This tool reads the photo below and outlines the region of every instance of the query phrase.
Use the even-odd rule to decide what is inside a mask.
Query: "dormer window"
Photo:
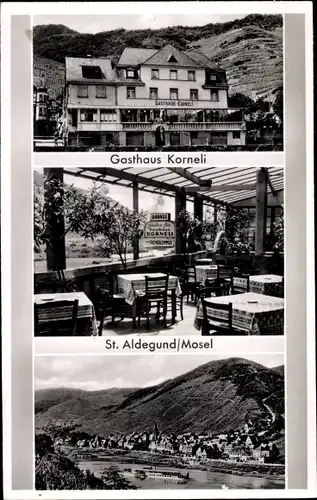
[[[102,79],[103,77],[103,75],[100,66],[82,66],[82,76],[83,78],[92,79]]]
[[[134,79],[137,78],[137,75],[135,70],[133,69],[127,69],[126,72],[126,78]]]
[[[174,55],[172,53],[168,58],[168,62],[178,63],[176,62],[178,62]]]

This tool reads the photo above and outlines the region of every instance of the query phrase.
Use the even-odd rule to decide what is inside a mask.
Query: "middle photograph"
[[[284,167],[221,166],[217,167],[79,167],[47,168],[34,168],[34,336],[121,336],[142,335],[181,336],[186,335],[209,336],[284,335]]]

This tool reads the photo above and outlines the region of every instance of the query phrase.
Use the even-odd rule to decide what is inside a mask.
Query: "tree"
[[[227,207],[219,210],[217,219],[219,231],[225,231],[224,245],[227,251],[231,252],[235,251],[240,252],[247,252],[250,250],[249,235],[249,228],[251,217],[247,210],[228,205]]]
[[[284,213],[282,210],[282,212],[279,217],[278,217],[274,223],[274,233],[276,240],[276,244],[279,250],[283,252],[284,250]]]
[[[176,225],[180,230],[185,243],[185,252],[186,254],[200,250],[206,247],[205,246],[207,239],[214,239],[216,234],[216,224],[207,218],[203,221],[193,216],[192,214],[185,210],[182,210],[178,215],[176,222]]]
[[[105,238],[100,244],[101,249],[107,251],[109,248],[117,253],[124,268],[126,268],[127,262],[127,256],[129,248],[134,245],[137,240],[139,240],[143,233],[143,227],[145,223],[147,214],[144,210],[139,213],[129,210],[125,207],[118,205],[103,213],[102,218],[96,225],[93,230],[97,234]]]
[[[48,453],[52,453],[54,451],[53,442],[52,438],[48,435],[44,433],[42,434],[36,434],[35,439],[35,450],[36,456],[40,458],[41,457]]]
[[[105,486],[105,489],[113,489],[111,490],[118,489],[124,490],[131,489],[137,489],[137,487],[133,485],[128,481],[124,477],[119,471],[116,467],[112,466],[109,468],[104,470],[101,476],[101,478]]]
[[[87,192],[78,189],[72,185],[68,185],[56,179],[50,179],[44,178],[44,184],[49,188],[45,197],[43,187],[35,186],[34,191],[34,242],[36,252],[44,244],[50,245],[50,221],[53,215],[55,223],[64,224],[65,229],[63,234],[64,238],[67,233],[75,233],[85,238],[96,242],[99,249],[104,257],[109,257],[113,252],[117,253],[124,267],[126,267],[128,249],[142,236],[142,227],[145,221],[146,212],[137,213],[115,203],[108,195],[104,185],[93,184],[92,188]]]
[[[279,117],[281,121],[283,121],[284,103],[283,90],[279,90],[276,95],[275,100],[273,106],[274,113]]]

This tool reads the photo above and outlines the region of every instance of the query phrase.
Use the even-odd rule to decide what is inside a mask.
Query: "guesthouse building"
[[[225,71],[216,65],[198,50],[183,52],[168,44],[161,49],[125,48],[117,64],[108,58],[101,59],[89,58],[66,58],[66,101],[69,144],[100,146],[123,146],[154,149],[166,146],[178,147],[187,146],[244,146],[246,139],[246,129],[242,110],[228,108],[228,86]]]

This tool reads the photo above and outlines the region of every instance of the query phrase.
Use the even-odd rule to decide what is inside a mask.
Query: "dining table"
[[[259,293],[250,292],[240,294],[206,298],[206,303],[218,303],[225,304],[232,303],[232,323],[234,331],[236,335],[284,335],[284,299]],[[194,323],[195,328],[200,330],[203,322],[203,310],[201,301],[198,302]],[[213,315],[221,320],[223,316],[223,311],[219,311],[214,308]]]
[[[277,286],[282,283],[283,277],[279,275],[269,274],[263,275],[254,275],[250,276],[249,281],[249,291],[252,292],[268,295],[274,295],[276,292]],[[238,286],[241,288],[246,290],[246,282],[245,278],[233,277],[233,286]]]
[[[72,316],[72,306],[60,307],[59,303],[63,301],[73,301],[78,300],[78,307],[76,329],[75,336],[96,336],[98,332],[96,317],[93,304],[84,292],[72,292],[68,293],[50,293],[34,294],[34,304],[43,305],[54,302],[56,307],[41,308],[39,316],[39,322],[45,324],[56,325],[56,336],[58,336],[58,325],[64,321],[70,320]]]
[[[225,266],[213,264],[214,265],[202,265],[198,264],[200,265],[195,265],[196,274],[196,278],[197,282],[198,282],[204,286],[206,280],[215,280],[219,277],[220,279],[224,279],[230,277],[230,270]]]
[[[137,313],[136,308],[136,298],[145,294],[146,288],[146,276],[159,279],[165,277],[165,273],[155,272],[157,273],[144,273],[122,274],[117,276],[117,286],[119,291],[124,294],[126,303],[132,306],[132,315],[133,323],[135,323]],[[172,311],[172,323],[175,323],[176,317],[176,297],[181,295],[182,292],[178,276],[170,276],[168,282],[168,290],[171,291]]]

